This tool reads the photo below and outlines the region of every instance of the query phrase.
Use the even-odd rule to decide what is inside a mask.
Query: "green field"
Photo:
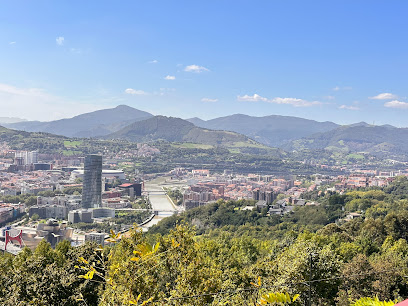
[[[178,144],[171,144],[172,147],[178,148],[195,149],[211,149],[214,147],[211,145],[202,144],[190,143],[182,143]]]
[[[364,160],[364,156],[360,154],[350,154],[345,157],[348,159],[353,159],[360,160]]]
[[[270,147],[268,147],[259,143],[255,142],[235,142],[230,144],[229,143],[228,147],[235,148],[251,147],[252,148],[270,149]]]
[[[64,143],[65,148],[70,149],[74,148],[78,148],[83,142],[84,141],[73,141],[65,140]]]
[[[64,156],[68,156],[79,155],[83,152],[79,151],[69,150],[63,150],[62,153]]]

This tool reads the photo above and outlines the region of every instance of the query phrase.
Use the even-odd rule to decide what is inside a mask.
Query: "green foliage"
[[[63,193],[67,195],[78,194],[82,194],[82,187],[66,187],[68,188],[64,188]]]
[[[408,151],[407,140],[408,136],[406,130],[381,126],[370,126],[342,126],[324,133],[318,133],[303,139],[299,139],[285,145],[284,148],[288,150],[324,150],[332,152],[340,152],[346,156],[345,160],[354,163],[364,158],[364,156],[355,154],[350,155],[350,153],[355,153],[364,151],[383,159],[390,158],[388,159],[406,160]]]
[[[168,190],[166,191],[168,196],[170,197],[174,204],[179,205],[181,205],[183,202],[183,195],[180,190],[176,189],[177,190]]]
[[[95,305],[98,298],[97,292],[99,284],[87,282],[78,278],[79,274],[75,272],[74,266],[79,256],[86,256],[92,258],[91,251],[96,245],[87,244],[80,249],[73,249],[68,242],[64,241],[59,244],[54,251],[47,242],[41,241],[33,253],[29,248],[24,248],[23,251],[14,257],[6,254],[0,257],[0,279],[1,283],[0,288],[0,305],[82,305],[78,300],[82,299],[89,305]]]
[[[240,305],[300,305],[308,302],[308,292],[311,291],[312,305],[350,305],[350,300],[356,305],[388,305],[379,303],[408,297],[408,244],[407,239],[408,223],[407,202],[402,195],[392,194],[396,189],[391,188],[387,190],[360,190],[341,195],[330,194],[319,196],[320,207],[302,207],[283,217],[266,215],[261,212],[241,210],[241,208],[254,203],[249,201],[219,201],[163,220],[146,234],[135,228],[123,235],[112,232],[108,241],[113,244],[104,248],[89,244],[73,249],[67,241],[61,242],[54,251],[48,243],[41,242],[33,252],[26,248],[16,257],[6,254],[0,256],[0,305],[26,304],[47,305],[68,305],[143,305]],[[356,200],[369,200],[373,213],[369,216],[335,224],[328,220],[343,207]],[[130,222],[136,217],[131,214],[118,213],[115,219]],[[374,296],[379,297],[375,299],[361,299]],[[384,214],[373,211],[382,209]],[[395,183],[401,187],[401,180]]]
[[[267,293],[263,294],[259,302],[259,305],[294,305],[294,304],[299,297],[298,293],[292,297],[286,292],[287,293],[276,292],[278,293],[269,292],[271,293]]]
[[[399,302],[397,300],[393,301],[380,301],[377,297],[373,299],[373,298],[364,297],[351,304],[351,306],[390,306],[394,305]]]

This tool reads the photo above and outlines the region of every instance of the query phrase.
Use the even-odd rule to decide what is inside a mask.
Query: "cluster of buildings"
[[[17,218],[25,212],[25,205],[23,204],[3,203],[0,202],[0,224],[4,224],[12,220]]]
[[[330,176],[317,174],[313,175],[311,180],[301,176],[296,176],[278,177],[271,175],[261,175],[251,174],[245,175],[233,174],[231,170],[225,170],[223,174],[211,174],[207,169],[189,171],[183,168],[176,168],[170,172],[171,177],[185,180],[187,184],[183,191],[183,204],[186,209],[194,208],[219,199],[231,200],[250,199],[257,201],[257,208],[271,207],[270,213],[283,213],[291,211],[296,206],[313,205],[317,205],[317,203],[301,199],[301,195],[308,191],[313,191],[322,186],[327,190],[333,191],[341,193],[347,190],[359,188],[376,186],[381,187],[386,186],[398,175],[408,175],[408,171],[390,172],[381,172],[373,170],[363,170],[355,169],[352,174],[346,175]],[[284,201],[276,201],[279,194],[283,194]]]
[[[37,171],[27,167],[20,167],[24,165],[31,165],[39,160],[35,152],[14,152],[13,165],[20,166],[16,171],[10,171],[10,165],[0,170],[0,194],[14,196],[22,194],[29,194],[36,195],[41,191],[53,191],[54,196],[37,196],[37,204],[28,206],[28,213],[30,217],[36,216],[40,219],[48,219],[47,223],[40,223],[35,230],[26,227],[23,233],[28,245],[38,243],[42,239],[46,239],[54,246],[62,239],[71,239],[73,231],[67,224],[80,222],[89,223],[106,218],[115,217],[115,209],[121,209],[131,207],[130,199],[142,195],[142,183],[128,183],[122,170],[103,169],[101,155],[88,155],[83,160],[83,169],[73,165],[78,163],[74,161],[70,164],[64,164],[57,168]],[[25,204],[10,204],[0,203],[0,225],[9,222],[25,212]],[[106,234],[92,233],[86,235],[85,240],[103,241]],[[83,191],[63,194],[68,189]]]
[[[53,164],[51,163],[39,162],[39,155],[38,151],[17,151],[9,150],[6,155],[12,159],[4,159],[2,163],[0,163],[0,167],[9,172],[27,171],[46,170],[52,170]]]
[[[345,176],[339,176],[334,185],[334,191],[343,191],[348,189],[352,189],[370,187],[384,187],[388,185],[393,180],[395,176],[382,176],[384,175],[376,176],[365,176],[355,174],[357,175]]]
[[[125,183],[106,191],[103,184],[117,180],[124,181],[125,176],[122,170],[102,170],[102,156],[98,155],[89,155],[85,157],[83,170],[73,170],[70,176],[71,180],[76,180],[79,178],[84,182],[81,184],[61,185],[62,189],[78,186],[82,186],[82,195],[63,195],[51,197],[37,197],[37,205],[29,208],[29,216],[32,217],[35,213],[42,219],[49,218],[67,220],[72,223],[84,222],[89,223],[96,218],[106,218],[115,216],[115,209],[129,207],[130,203],[127,197],[132,197],[141,196],[141,183]],[[121,198],[126,195],[126,199]]]
[[[285,178],[277,178],[271,175],[256,175],[252,174],[244,175],[233,175],[231,171],[227,170],[221,175],[215,174],[210,176],[209,170],[193,170],[190,172],[186,172],[179,168],[173,170],[172,176],[184,173],[184,178],[188,183],[188,187],[184,190],[183,201],[186,210],[195,207],[200,206],[206,203],[220,199],[230,200],[251,199],[258,201],[264,201],[270,205],[276,198],[279,193],[283,193],[296,185],[300,185],[301,181],[295,181],[293,177]]]

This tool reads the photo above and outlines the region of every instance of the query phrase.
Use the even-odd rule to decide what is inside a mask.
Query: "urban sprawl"
[[[333,176],[317,174],[311,176],[293,175],[282,176],[236,173],[228,168],[222,173],[212,173],[206,169],[196,169],[176,168],[167,173],[151,175],[135,174],[130,175],[118,167],[120,159],[115,160],[97,155],[90,155],[83,157],[66,157],[53,160],[51,156],[34,152],[12,150],[6,146],[2,146],[0,152],[0,194],[4,200],[0,203],[0,224],[5,226],[0,234],[3,242],[6,230],[22,234],[25,245],[34,247],[44,238],[54,246],[61,240],[67,239],[78,246],[88,240],[94,240],[103,245],[108,234],[95,227],[75,227],[75,224],[96,224],[132,213],[144,213],[145,220],[140,220],[139,225],[146,228],[157,223],[163,216],[195,208],[219,200],[252,200],[253,205],[241,209],[266,210],[268,215],[281,215],[292,212],[297,206],[319,205],[319,203],[301,198],[303,193],[316,191],[320,194],[329,192],[342,194],[349,190],[375,186],[384,187],[394,180],[396,176],[408,175],[408,170],[395,172],[380,172],[376,170],[353,169],[345,170],[342,175]],[[159,154],[147,146],[139,145],[138,149],[148,154]],[[157,190],[145,188],[147,183],[162,178],[154,185]],[[351,212],[344,220],[359,216],[358,212]],[[119,224],[121,229],[125,231],[133,224]],[[168,201],[168,209],[161,207],[163,201]],[[7,247],[2,241],[2,249]]]

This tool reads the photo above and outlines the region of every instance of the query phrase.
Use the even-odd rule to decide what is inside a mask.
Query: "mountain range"
[[[198,118],[187,119],[188,122],[193,124],[197,127],[209,130],[215,130],[228,131],[242,134],[258,142],[268,146],[279,147],[293,140],[312,135],[314,133],[330,131],[338,127],[338,125],[332,122],[319,122],[302,118],[274,115],[262,117],[257,117],[239,114],[204,121]],[[13,123],[5,123],[4,126],[14,129],[32,132],[46,132],[71,137],[103,137],[120,131],[125,128],[130,128],[130,125],[153,117],[152,114],[124,105],[120,105],[114,108],[101,110],[83,114],[70,118],[47,122],[33,121],[28,121]],[[181,135],[174,135],[179,140]],[[182,134],[188,139],[193,133],[189,136]],[[187,127],[192,125],[183,124]],[[147,120],[147,124],[152,123]],[[139,125],[134,126],[139,129]],[[129,134],[129,132],[122,132]],[[132,136],[134,138],[136,134]]]
[[[186,119],[200,127],[216,130],[225,130],[232,131],[243,134],[259,142],[269,146],[280,147],[293,140],[308,136],[316,133],[330,131],[340,126],[332,122],[320,122],[296,117],[273,115],[261,117],[257,117],[240,114],[235,114],[206,121],[196,118]]]
[[[251,147],[255,148],[276,147],[289,151],[293,151],[322,149],[343,152],[366,152],[378,154],[408,155],[408,128],[397,128],[390,125],[376,126],[361,122],[345,126],[339,125],[329,121],[323,122],[294,117],[273,115],[261,117],[257,117],[239,114],[207,120],[203,120],[199,118],[184,119],[153,115],[125,105],[121,105],[114,108],[101,110],[80,115],[71,118],[47,122],[27,121],[1,124],[9,128],[32,132],[43,132],[72,137],[95,137],[107,139],[125,139],[131,141],[144,142],[162,140],[172,142],[185,142],[212,145]]]
[[[79,115],[72,118],[58,120],[47,122],[33,121],[29,121],[7,124],[3,124],[3,126],[13,129],[21,130],[31,132],[43,132],[56,134],[71,137],[93,137],[110,134],[136,121],[143,120],[152,117],[153,115],[147,112],[141,111],[125,105],[120,105],[115,108],[100,110]]]

